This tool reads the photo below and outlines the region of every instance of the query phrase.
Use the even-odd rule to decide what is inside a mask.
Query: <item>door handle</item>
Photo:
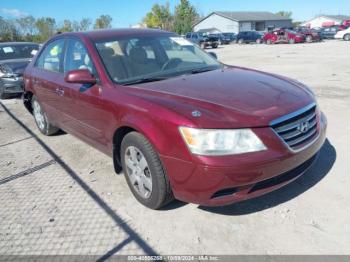
[[[64,94],[64,89],[60,88],[56,88],[55,91],[56,94],[60,96],[63,96]]]

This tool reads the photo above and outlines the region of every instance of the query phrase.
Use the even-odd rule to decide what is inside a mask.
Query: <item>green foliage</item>
[[[111,22],[112,24],[112,20],[113,20],[111,16],[107,15],[101,15],[100,17],[96,19],[94,26],[94,29],[107,29],[112,27]]]
[[[54,35],[56,31],[56,22],[54,18],[48,17],[43,17],[38,19],[37,19],[35,24],[37,29],[40,36],[40,41],[44,42],[45,41]]]
[[[194,6],[192,6],[188,0],[181,0],[179,4],[175,7],[174,24],[174,31],[179,34],[184,34],[188,32],[192,31],[192,27],[195,22],[198,18],[198,14]]]
[[[153,6],[150,12],[148,12],[143,20],[143,22],[148,26],[146,27],[154,28],[158,28],[166,30],[172,30],[173,24],[173,15],[171,14],[169,2],[168,1],[165,5],[161,5],[157,4],[153,5]]]
[[[291,19],[292,19],[292,12],[290,11],[280,11],[275,14],[277,15],[281,15],[279,16],[285,17]]]

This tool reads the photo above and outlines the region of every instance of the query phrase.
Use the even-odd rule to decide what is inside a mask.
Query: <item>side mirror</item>
[[[213,57],[213,58],[218,59],[217,54],[213,52],[209,52],[207,53]]]
[[[66,73],[65,78],[64,78],[67,83],[87,84],[91,84],[92,85],[96,84],[96,78],[91,73],[88,69],[78,69],[80,70],[75,70],[69,71]]]

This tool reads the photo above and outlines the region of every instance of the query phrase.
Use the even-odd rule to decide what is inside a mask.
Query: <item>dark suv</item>
[[[204,49],[208,47],[217,48],[219,45],[219,39],[217,36],[209,35],[205,35],[202,33],[190,32],[186,34],[186,39],[198,45],[203,49]]]
[[[254,31],[243,31],[238,34],[236,38],[236,42],[240,44],[249,43],[254,43],[252,42],[259,43],[259,45],[262,41],[262,34],[258,32]]]

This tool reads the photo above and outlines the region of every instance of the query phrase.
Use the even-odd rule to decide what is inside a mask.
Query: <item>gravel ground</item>
[[[68,134],[62,134],[52,137],[43,137],[38,131],[30,114],[26,112],[19,99],[2,100],[0,108],[0,254],[94,254],[106,258],[114,254],[343,254],[350,254],[350,182],[349,169],[350,125],[349,121],[350,107],[350,42],[328,41],[323,43],[288,45],[236,45],[221,47],[215,51],[221,61],[229,64],[250,67],[295,78],[309,85],[317,95],[321,107],[329,119],[328,139],[317,162],[308,173],[293,183],[277,191],[256,199],[225,207],[209,208],[177,202],[160,211],[149,210],[138,203],[131,194],[123,177],[114,173],[111,159]]]

